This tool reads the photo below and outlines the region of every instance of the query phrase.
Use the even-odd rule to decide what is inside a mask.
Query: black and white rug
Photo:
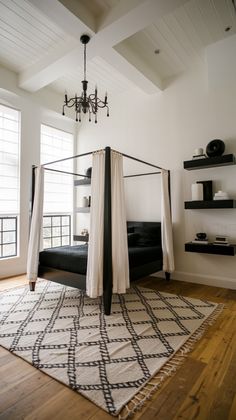
[[[111,414],[116,415],[125,407],[123,419],[143,403],[152,390],[147,381],[156,375],[157,381],[152,385],[158,387],[166,374],[175,370],[181,355],[190,349],[192,345],[220,310],[220,305],[205,301],[160,292],[135,286],[124,295],[113,295],[112,315],[104,315],[101,299],[89,299],[82,291],[50,282],[38,281],[35,292],[30,292],[28,286],[20,287],[0,293],[0,344],[44,372],[80,393]]]

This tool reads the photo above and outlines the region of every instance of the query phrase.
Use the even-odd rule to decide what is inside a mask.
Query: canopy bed
[[[52,162],[33,168],[32,185],[32,213],[27,266],[27,273],[31,290],[35,290],[35,282],[38,277],[86,290],[87,295],[91,297],[103,296],[105,314],[109,316],[111,309],[112,293],[124,293],[129,286],[129,281],[138,279],[161,270],[165,271],[166,279],[170,279],[170,274],[174,269],[170,203],[170,171],[128,155],[112,150],[109,146],[102,150],[82,154]],[[88,245],[74,246],[66,246],[40,251],[43,211],[43,197],[44,169],[64,173],[68,172],[50,168],[48,166],[70,159],[80,158],[91,154],[93,158],[91,182],[91,198],[90,240]],[[162,196],[161,200],[162,214],[162,222],[126,222],[124,191],[124,178],[150,175],[161,174]],[[123,176],[123,156],[152,167],[159,171]],[[86,178],[86,175],[71,173],[70,174]]]

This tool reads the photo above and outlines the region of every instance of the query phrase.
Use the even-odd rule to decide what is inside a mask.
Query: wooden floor
[[[225,303],[226,307],[215,323],[207,331],[203,337],[196,345],[176,374],[167,380],[140,412],[136,413],[133,419],[149,420],[153,419],[164,420],[180,419],[189,420],[193,419],[210,420],[236,420],[236,291],[188,283],[173,281],[167,283],[163,280],[149,277],[144,281],[139,281],[140,285],[168,292]],[[54,419],[61,420],[106,420],[114,418],[75,392],[44,374],[19,358],[0,347],[0,419],[14,420],[27,419],[50,420]],[[23,275],[19,277],[0,281],[0,291],[27,282]]]

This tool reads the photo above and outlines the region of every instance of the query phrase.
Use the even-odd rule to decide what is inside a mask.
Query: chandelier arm
[[[89,100],[95,105],[100,106],[98,107],[103,107],[107,106],[107,103],[104,101],[100,99],[93,94],[90,94],[88,97]]]
[[[95,106],[94,104],[90,102],[92,113],[95,114],[96,113]]]
[[[99,101],[97,105],[99,108],[106,108],[107,106],[107,104],[105,102],[101,101]]]
[[[75,105],[76,101],[74,99],[73,102],[71,98],[66,105],[63,106],[67,106],[69,108],[73,107]],[[71,105],[70,103],[71,101]]]

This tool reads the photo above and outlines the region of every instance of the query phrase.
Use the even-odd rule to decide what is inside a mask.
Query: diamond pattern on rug
[[[112,415],[117,415],[128,401],[148,382],[181,347],[214,311],[218,305],[211,302],[164,293],[135,286],[124,295],[113,295],[112,315],[105,316],[101,299],[90,299],[80,290],[44,281],[38,281],[35,292],[30,292],[27,286],[0,293],[0,344],[51,376],[79,392]]]

